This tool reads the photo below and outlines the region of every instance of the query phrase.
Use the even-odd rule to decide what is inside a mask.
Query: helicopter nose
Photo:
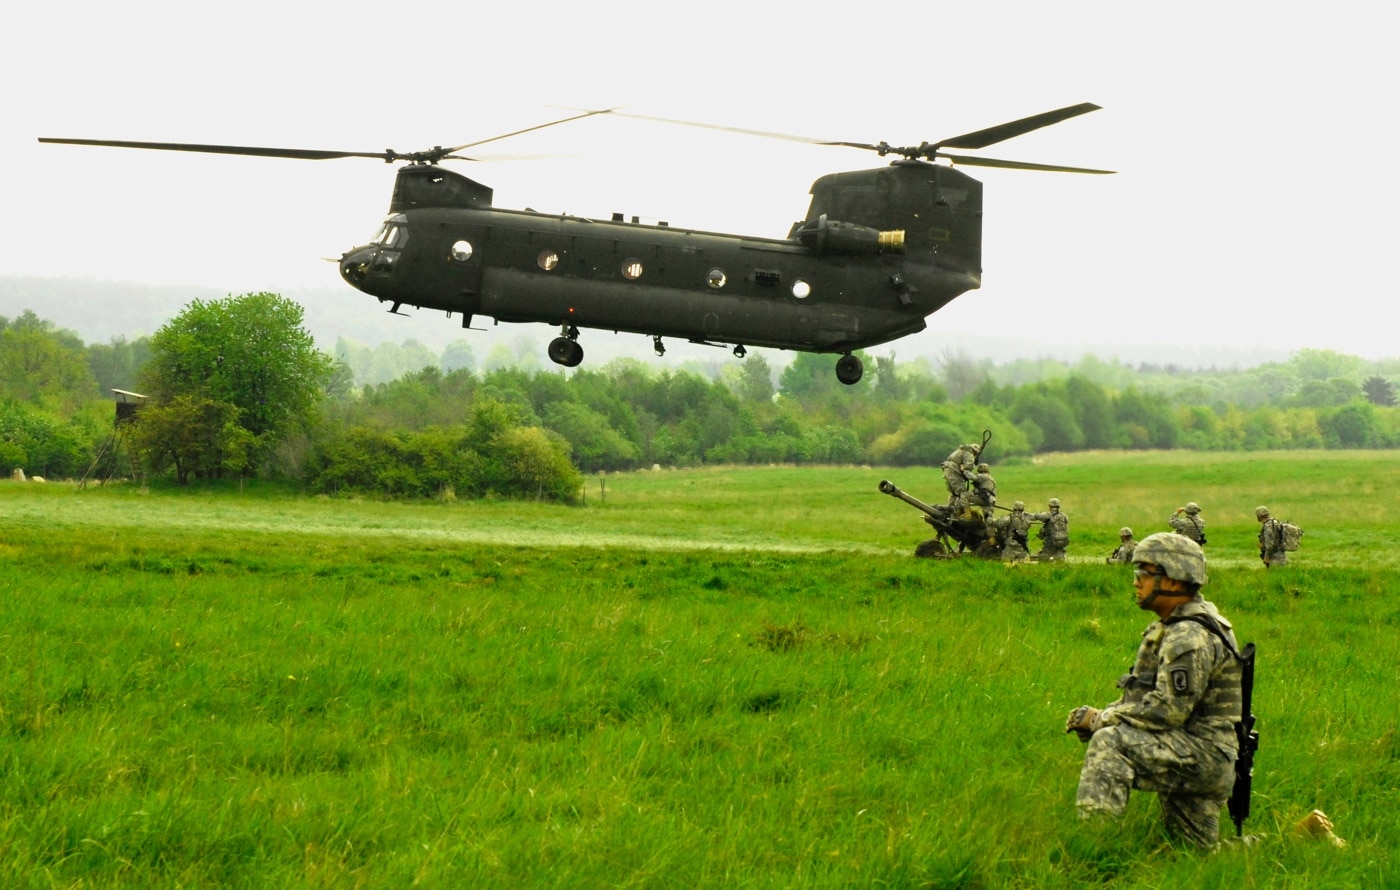
[[[375,247],[371,245],[353,248],[345,253],[340,260],[339,265],[340,273],[346,282],[358,288],[362,285],[367,274]]]

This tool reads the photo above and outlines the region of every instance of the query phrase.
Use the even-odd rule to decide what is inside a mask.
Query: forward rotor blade
[[[427,151],[411,152],[397,152],[391,149],[380,152],[363,152],[222,145],[59,138],[39,138],[39,142],[48,143],[210,153],[293,159],[320,160],[357,157],[381,160],[388,162],[407,161],[418,163],[435,163],[441,159],[472,160],[484,160],[486,156],[470,157],[455,155],[457,151],[606,112],[608,110],[594,110],[491,137],[448,148],[439,146]]]
[[[615,109],[600,109],[598,110],[588,110],[572,116],[518,130],[508,133],[460,145],[447,149],[448,154],[480,145],[568,122],[600,114],[610,113]]]
[[[389,152],[372,153],[242,146],[84,139],[41,138],[37,140],[42,143],[64,144],[210,153],[317,160],[359,157],[387,160],[393,159],[394,155]]]
[[[1098,169],[1062,166],[1005,160],[975,156],[969,156],[949,154],[938,152],[935,156],[947,159],[955,164],[999,168],[1029,170],[1049,172],[1061,172],[1091,174],[1112,174],[1116,171]]]
[[[936,147],[948,147],[964,149],[974,149],[983,148],[1055,123],[1099,109],[1101,107],[1090,103],[1083,103],[1047,112],[937,142]]]

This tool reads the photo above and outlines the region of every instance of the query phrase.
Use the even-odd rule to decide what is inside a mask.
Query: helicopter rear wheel
[[[850,354],[845,354],[838,361],[836,365],[836,375],[841,384],[852,385],[860,381],[863,375],[863,364],[858,357]]]
[[[562,336],[554,338],[550,343],[547,350],[549,358],[555,363],[567,367],[576,367],[581,363],[584,353],[582,347],[574,340]]]

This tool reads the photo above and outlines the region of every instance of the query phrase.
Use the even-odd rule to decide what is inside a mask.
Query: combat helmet
[[[1122,527],[1119,532],[1120,538],[1127,538],[1133,536],[1133,530],[1129,527]]]
[[[1262,520],[1270,517],[1270,510],[1265,506],[1260,506],[1255,509],[1255,512],[1256,519]]]
[[[990,473],[990,465],[986,463],[980,463],[977,467],[977,471],[980,473]]]
[[[1138,543],[1132,557],[1134,563],[1150,563],[1159,566],[1167,578],[1203,587],[1207,582],[1206,560],[1200,546],[1188,537],[1172,532],[1158,532],[1148,536]]]
[[[1012,509],[1017,512],[1024,511],[1025,506],[1023,501],[1018,500],[1013,503]]]
[[[1189,514],[1198,514],[1201,510],[1196,502],[1188,502],[1184,508],[1185,512]]]
[[[1048,503],[1048,506],[1054,508],[1058,508],[1061,506],[1058,498],[1051,498]]]

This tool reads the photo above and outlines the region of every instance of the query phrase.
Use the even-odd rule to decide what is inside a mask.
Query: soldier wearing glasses
[[[1206,582],[1205,559],[1199,544],[1182,535],[1165,531],[1142,539],[1133,553],[1135,594],[1138,607],[1158,616],[1145,630],[1131,672],[1117,681],[1123,696],[1101,710],[1086,705],[1072,710],[1065,727],[1088,744],[1075,802],[1081,818],[1123,815],[1131,789],[1157,793],[1167,832],[1173,839],[1209,849],[1219,842],[1219,815],[1232,791],[1238,746],[1234,725],[1241,717],[1241,666],[1234,654],[1238,649],[1230,623],[1199,592]]]

